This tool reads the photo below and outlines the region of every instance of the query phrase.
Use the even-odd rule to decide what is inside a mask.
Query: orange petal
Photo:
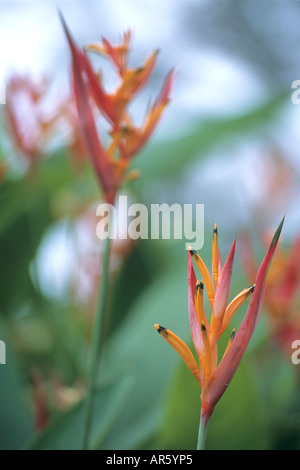
[[[228,326],[233,316],[240,307],[254,291],[254,285],[253,285],[249,287],[240,292],[230,303],[227,307],[225,311],[222,327],[219,336],[223,333]]]
[[[194,250],[190,247],[188,247],[189,251],[192,256],[194,261],[202,276],[206,288],[209,301],[211,305],[212,306],[213,306],[214,296],[214,290],[212,280],[209,272],[206,266],[201,258],[195,250]]]
[[[197,364],[191,351],[185,343],[176,335],[171,331],[155,323],[154,327],[158,332],[173,348],[180,356],[201,386],[202,387],[199,370]]]

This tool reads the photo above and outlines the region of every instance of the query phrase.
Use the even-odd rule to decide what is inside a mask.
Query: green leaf
[[[12,348],[4,334],[3,322],[0,327],[0,339],[5,342],[6,348],[6,364],[0,364],[0,377],[1,391],[0,410],[1,421],[0,432],[0,449],[5,450],[17,450],[22,446],[24,442],[31,434],[33,429],[33,425],[30,410],[30,404],[25,392],[26,381],[20,372],[17,360]]]
[[[259,135],[272,124],[289,99],[289,95],[285,93],[271,98],[260,106],[241,115],[231,117],[202,120],[195,123],[191,131],[177,138],[163,140],[147,147],[133,162],[133,167],[139,170],[143,176],[142,183],[138,180],[131,183],[133,188],[141,184],[145,185],[149,181],[152,185],[153,179],[163,180],[172,178],[177,175],[190,164],[202,158],[208,157],[209,153],[217,148],[221,145],[227,145],[243,134],[245,135],[255,133]]]
[[[5,312],[24,307],[28,300],[32,301],[36,294],[29,268],[30,263],[34,258],[38,247],[47,229],[56,219],[57,215],[53,209],[55,200],[60,197],[59,205],[60,215],[68,216],[68,204],[62,196],[62,191],[69,192],[70,198],[78,191],[83,199],[88,197],[82,189],[83,183],[81,179],[82,175],[72,174],[68,160],[64,152],[60,151],[42,162],[36,173],[30,174],[19,180],[8,180],[0,186],[0,204],[1,208],[0,231],[0,263],[2,267],[0,278],[1,293],[0,298],[0,308]],[[74,195],[75,199],[74,206],[79,202]],[[82,174],[86,179],[86,173]]]

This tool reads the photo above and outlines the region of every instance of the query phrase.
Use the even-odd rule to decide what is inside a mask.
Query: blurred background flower
[[[300,78],[300,66],[295,45],[299,40],[300,3],[292,0],[265,2],[254,0],[173,0],[33,1],[0,1],[0,81],[6,85],[7,103],[1,104],[0,161],[0,265],[0,338],[7,344],[7,364],[0,367],[0,379],[2,390],[0,448],[79,448],[82,438],[82,405],[80,399],[85,388],[87,358],[96,282],[101,245],[93,228],[97,221],[93,208],[100,203],[96,178],[86,161],[70,94],[70,53],[58,14],[60,9],[79,47],[108,38],[114,45],[130,28],[134,45],[129,64],[142,63],[148,52],[160,48],[159,60],[147,87],[132,104],[133,122],[142,123],[149,96],[155,97],[169,70],[176,67],[176,79],[171,102],[149,143],[134,161],[134,168],[140,171],[141,177],[124,186],[123,191],[133,202],[205,204],[205,233],[217,221],[222,234],[222,252],[228,251],[232,240],[237,234],[237,250],[244,233],[250,236],[259,259],[260,235],[274,230],[285,213],[286,219],[281,241],[287,253],[300,231],[299,194],[299,172],[300,108],[291,102],[292,82]],[[172,352],[168,353],[153,330],[158,311],[163,311],[166,324],[176,321],[183,338],[188,341],[185,240],[140,240],[129,244],[115,243],[112,288],[106,328],[105,356],[101,368],[102,384],[97,392],[92,440],[94,448],[112,449],[165,448],[194,449],[198,426],[198,388]],[[300,448],[299,423],[299,368],[270,345],[264,313],[239,369],[211,420],[207,448]],[[24,114],[19,104],[14,107],[22,129],[31,129],[23,135],[30,140],[30,153],[39,163],[34,173],[24,171],[24,148],[8,120],[10,77],[27,77],[28,83],[40,84],[47,75],[46,103],[41,120],[32,107]],[[67,104],[44,146],[32,123],[51,122],[59,103]],[[108,64],[94,54],[92,60],[112,91],[117,84]],[[234,265],[231,289],[236,293],[244,287],[247,277],[242,265]],[[211,257],[210,234],[200,252],[206,263]],[[235,321],[245,314],[242,308]]]

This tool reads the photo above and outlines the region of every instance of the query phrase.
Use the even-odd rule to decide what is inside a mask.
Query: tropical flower
[[[98,178],[104,192],[106,202],[113,203],[117,192],[124,180],[128,178],[127,172],[132,159],[145,145],[151,136],[159,121],[163,111],[170,100],[170,95],[174,74],[173,70],[168,74],[156,101],[150,106],[143,123],[140,127],[135,125],[128,111],[128,107],[139,91],[145,86],[149,79],[156,63],[157,51],[153,52],[142,66],[134,68],[128,66],[128,56],[130,48],[131,35],[130,31],[125,33],[121,45],[112,45],[105,37],[101,43],[92,43],[87,46],[87,50],[80,50],[73,40],[63,19],[63,24],[72,55],[72,83],[79,119],[79,123],[86,154],[92,162]],[[102,81],[101,73],[95,71],[88,56],[87,51],[95,52],[104,56],[111,62],[117,73],[120,84],[112,94],[105,91]],[[106,148],[102,144],[97,128],[94,113],[97,109],[107,121],[109,126],[108,134],[111,140]],[[129,177],[136,177],[138,173],[134,172]]]
[[[192,339],[198,357],[199,365],[190,349],[179,337],[169,330],[157,324],[153,325],[160,334],[177,352],[182,358],[200,385],[202,391],[201,398],[202,405],[201,410],[201,425],[206,429],[208,422],[215,407],[232,379],[253,334],[261,311],[264,295],[265,280],[272,257],[275,251],[283,224],[283,219],[275,234],[265,257],[261,264],[256,276],[255,284],[243,290],[228,305],[236,240],[235,240],[223,266],[221,264],[221,259],[218,246],[218,234],[216,224],[214,228],[212,248],[212,276],[198,253],[190,248],[188,256],[188,296],[189,316]],[[247,311],[236,334],[234,329],[230,336],[228,344],[221,360],[218,365],[218,351],[217,342],[226,329],[233,316],[239,308],[251,294],[253,294]],[[203,307],[203,297],[204,285],[212,311],[211,317],[209,322]],[[204,281],[197,281],[192,261],[193,259]]]
[[[45,151],[46,146],[49,142],[50,136],[53,136],[59,121],[64,113],[65,107],[64,103],[55,101],[53,106],[53,99],[50,106],[49,90],[50,86],[49,80],[45,78],[36,80],[29,76],[14,74],[7,80],[6,95],[6,103],[5,110],[10,133],[18,150],[26,160],[30,167],[34,165],[38,159]]]

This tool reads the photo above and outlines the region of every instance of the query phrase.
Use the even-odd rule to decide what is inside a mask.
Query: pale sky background
[[[67,81],[69,53],[57,12],[61,11],[78,44],[83,45],[92,40],[101,39],[102,34],[116,43],[124,30],[131,29],[133,33],[133,44],[132,61],[141,60],[158,46],[161,50],[158,63],[161,78],[172,66],[177,69],[176,101],[173,107],[174,112],[183,108],[198,113],[204,110],[209,113],[234,112],[255,102],[262,98],[263,88],[247,62],[233,58],[211,45],[200,45],[186,36],[183,27],[183,11],[196,3],[205,5],[210,2],[204,0],[115,0],[97,1],[81,0],[49,1],[12,0],[6,1],[0,0],[0,78],[4,80],[9,73],[18,71],[39,74],[48,73],[61,84]]]

